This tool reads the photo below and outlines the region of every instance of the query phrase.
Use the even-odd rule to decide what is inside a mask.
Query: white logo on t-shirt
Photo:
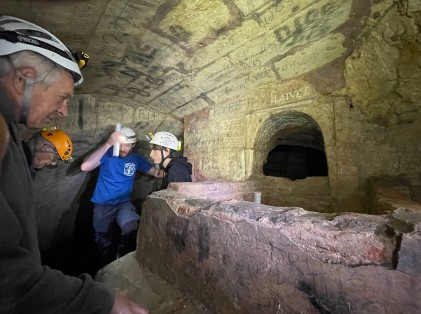
[[[133,176],[135,172],[135,164],[133,163],[126,163],[124,167],[124,175],[129,176]]]

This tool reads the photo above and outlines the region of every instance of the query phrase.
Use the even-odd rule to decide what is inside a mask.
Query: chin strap
[[[164,157],[163,150],[161,147],[161,161],[159,165],[158,164],[158,169],[162,169],[160,168],[166,169],[166,167],[164,165],[165,160],[171,158],[171,154],[170,154],[166,157]]]
[[[33,88],[36,82],[37,83],[42,81],[45,79],[49,72],[45,73],[41,78],[37,79],[32,79],[27,77],[23,75],[17,70],[16,71],[16,75],[25,81],[25,87],[23,101],[21,113],[19,122],[24,124],[26,125],[27,120],[29,113],[29,109],[31,105],[32,99]]]
[[[155,174],[155,177],[159,177],[160,173],[160,168],[158,164],[155,164],[155,169],[157,170]]]
[[[167,168],[163,165],[165,160],[172,157],[170,156],[172,155],[170,155],[166,157],[165,158],[163,154],[163,150],[161,147],[161,162],[159,164],[155,164],[156,166],[157,171],[156,176],[159,176],[161,169],[165,169]],[[164,177],[165,175],[165,170],[164,172]]]
[[[19,122],[24,124],[26,125],[27,120],[29,112],[29,110],[32,98],[33,87],[36,82],[32,79],[26,78],[25,81],[25,86],[24,95],[21,113]]]

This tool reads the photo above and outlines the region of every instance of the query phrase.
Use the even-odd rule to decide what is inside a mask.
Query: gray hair
[[[45,86],[47,88],[53,83],[60,79],[62,74],[65,70],[47,58],[35,52],[26,50],[24,51],[17,52],[8,56],[0,57],[0,78],[4,77],[9,74],[16,69],[24,66],[28,66],[33,68],[36,70],[37,74],[36,80],[40,79],[45,76],[45,78],[41,81]]]

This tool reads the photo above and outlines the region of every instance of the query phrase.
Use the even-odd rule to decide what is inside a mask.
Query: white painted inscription
[[[296,91],[279,93],[276,91],[271,91],[270,98],[270,103],[273,104],[279,104],[302,99],[306,96],[306,90],[304,87]]]

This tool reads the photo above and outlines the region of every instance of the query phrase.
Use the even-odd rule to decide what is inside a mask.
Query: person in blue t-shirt
[[[116,131],[111,134],[108,140],[92,153],[85,158],[81,165],[81,171],[90,171],[99,166],[99,174],[94,192],[91,200],[94,204],[93,217],[93,224],[95,235],[95,240],[98,251],[100,268],[104,266],[115,260],[115,259],[135,250],[136,246],[136,236],[140,218],[131,200],[131,194],[136,171],[140,171],[149,175],[157,177],[158,173],[157,169],[143,157],[137,153],[133,152],[133,148],[136,142],[136,134],[131,128],[125,127],[118,131]],[[113,156],[113,146],[118,140],[119,144],[119,156]],[[120,227],[121,233],[121,237],[115,231],[116,224]]]

